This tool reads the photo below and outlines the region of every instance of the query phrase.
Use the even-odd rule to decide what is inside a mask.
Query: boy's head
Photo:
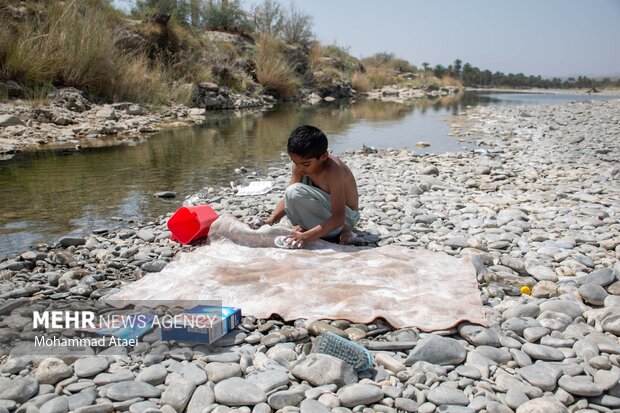
[[[288,139],[287,150],[290,154],[296,155],[304,159],[309,159],[313,158],[318,159],[327,154],[328,143],[326,135],[319,129],[313,126],[308,125],[304,125],[294,129]]]

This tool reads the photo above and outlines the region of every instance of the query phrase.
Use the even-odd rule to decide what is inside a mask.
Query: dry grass
[[[459,80],[447,75],[446,75],[442,77],[441,82],[443,86],[450,86],[462,88],[463,86],[461,82]]]
[[[378,66],[380,67],[367,67],[366,70],[365,76],[368,82],[372,89],[377,89],[387,85],[391,85],[397,83],[396,75],[392,69],[385,67]]]
[[[283,97],[289,97],[295,94],[299,86],[299,81],[296,77],[294,72],[280,51],[280,44],[278,40],[272,37],[266,36],[261,36],[257,42],[258,49],[256,59],[256,75],[259,82],[267,91],[274,92]]]
[[[145,102],[160,103],[165,99],[168,94],[168,88],[167,84],[164,80],[160,66],[151,67],[147,58],[145,55],[126,55],[117,60],[123,68],[123,73],[117,73],[111,88],[112,94],[112,98],[116,100],[122,100],[127,99],[138,102]]]
[[[51,2],[43,4],[20,24],[7,21],[8,17],[3,14],[1,23],[4,27],[12,26],[13,38],[0,50],[0,73],[4,79],[12,79],[30,87],[35,96],[44,85],[71,86],[87,91],[92,95],[107,98],[135,98],[142,97],[150,100],[162,88],[156,84],[160,81],[158,71],[150,68],[143,58],[120,53],[115,46],[110,26],[110,20],[115,18],[108,9],[94,2],[74,1],[68,2]]]
[[[367,76],[360,72],[357,72],[352,75],[351,82],[352,86],[356,91],[361,92],[368,92],[373,88],[371,83]]]
[[[397,73],[413,72],[417,72],[417,68],[405,59],[395,57],[394,54],[386,52],[381,52],[369,57],[362,59],[362,63],[366,66],[371,67],[381,67],[395,71]]]
[[[320,44],[317,42],[313,42],[310,48],[309,55],[309,63],[312,71],[317,70],[319,66],[320,58],[322,57],[321,48]]]

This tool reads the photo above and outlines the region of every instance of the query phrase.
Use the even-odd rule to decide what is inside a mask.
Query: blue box
[[[162,334],[162,340],[171,340],[211,344],[223,336],[235,329],[241,322],[241,309],[230,307],[203,305],[199,305],[185,312],[178,314],[175,319],[174,325],[162,326],[161,330]]]

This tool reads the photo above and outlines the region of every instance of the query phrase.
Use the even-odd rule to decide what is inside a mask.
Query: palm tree
[[[462,61],[461,60],[457,58],[454,62],[453,68],[454,66],[454,71],[455,77],[460,78],[461,76]]]

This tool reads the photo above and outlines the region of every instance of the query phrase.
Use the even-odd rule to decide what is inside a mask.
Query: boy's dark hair
[[[328,145],[328,141],[326,135],[319,129],[313,126],[307,125],[303,125],[294,129],[288,139],[287,149],[289,153],[295,154],[304,158],[315,158],[317,159],[327,151]]]

